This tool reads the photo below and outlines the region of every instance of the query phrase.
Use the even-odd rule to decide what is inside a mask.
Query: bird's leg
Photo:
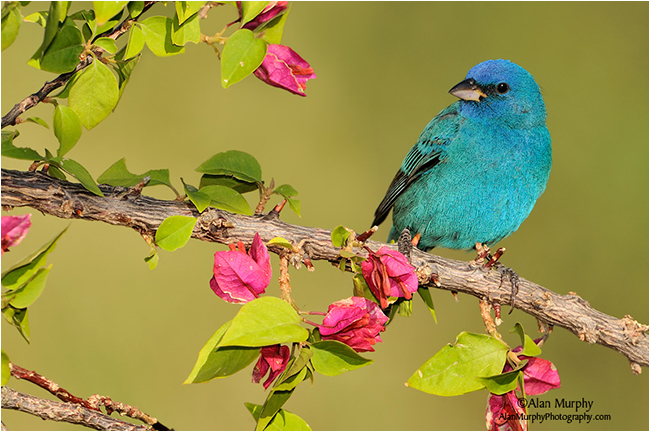
[[[412,238],[410,232],[408,228],[404,228],[399,237],[397,243],[398,247],[398,251],[404,255],[410,262],[411,260],[411,253],[412,249],[416,246],[419,240],[420,236],[419,234]]]
[[[422,236],[419,232],[415,236],[411,237],[411,234],[407,227],[401,233],[398,239],[398,251],[404,255],[412,265],[411,257],[411,253],[414,248],[416,248]],[[434,268],[429,278],[437,287],[441,287],[440,281],[438,277],[437,269]]]
[[[501,273],[501,280],[500,287],[502,286],[506,278],[509,279],[511,286],[511,297],[509,314],[513,312],[516,295],[519,290],[519,277],[515,271],[511,268],[507,267],[498,261],[505,251],[506,249],[502,247],[497,250],[493,256],[489,252],[489,248],[482,244],[481,251],[478,251],[478,242],[476,246],[478,254],[477,259],[484,253],[486,248],[488,253],[483,256],[483,259],[487,259],[487,262],[482,267],[486,269],[495,268]]]

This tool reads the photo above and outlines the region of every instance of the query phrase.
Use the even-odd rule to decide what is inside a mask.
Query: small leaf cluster
[[[249,366],[259,355],[262,347],[278,344],[291,344],[292,354],[284,371],[276,380],[263,405],[245,404],[257,422],[256,430],[308,430],[305,422],[294,414],[283,411],[282,407],[300,383],[306,380],[314,381],[314,371],[327,376],[333,376],[371,364],[373,361],[362,357],[347,345],[338,341],[322,341],[317,329],[309,330],[301,326],[301,318],[292,306],[286,302],[274,297],[261,297],[243,305],[235,317],[221,326],[212,336],[201,350],[197,360],[185,383],[200,383],[229,376]]]
[[[29,256],[13,266],[2,274],[1,282],[4,289],[2,296],[2,312],[7,322],[16,328],[24,339],[29,343],[30,339],[30,331],[28,315],[28,307],[34,303],[43,292],[52,264],[46,266],[46,258],[54,249],[58,240],[68,228],[66,228],[53,239]]]

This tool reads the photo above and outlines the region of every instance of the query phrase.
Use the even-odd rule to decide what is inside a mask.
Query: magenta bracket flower
[[[388,297],[403,297],[408,300],[412,298],[412,293],[416,292],[418,288],[418,278],[413,267],[404,255],[399,252],[383,246],[376,253],[367,248],[369,255],[368,259],[362,262],[361,265],[363,276],[372,292],[379,299],[382,310],[388,307]]]
[[[520,415],[525,413],[525,403],[518,399],[514,390],[502,395],[490,394],[486,411],[486,423],[488,430],[527,430],[527,421]],[[561,386],[560,378],[556,368],[550,361],[537,357],[518,356],[520,361],[529,360],[521,369],[523,376],[526,396],[539,395],[545,393],[550,390]],[[507,362],[502,372],[509,372],[513,370]],[[513,349],[513,354],[522,351],[522,346]]]
[[[290,357],[290,351],[289,347],[278,344],[273,346],[261,347],[261,355],[253,370],[252,377],[252,383],[259,383],[264,376],[270,371],[269,375],[265,382],[263,383],[264,389],[267,389],[272,382],[285,370]]]
[[[24,214],[26,215],[14,216],[2,216],[1,219],[1,250],[0,255],[9,250],[9,248],[18,245],[25,237],[31,226],[31,214]]]
[[[243,243],[238,242],[238,251],[233,244],[230,245],[231,251],[216,251],[213,270],[214,275],[210,281],[210,287],[220,298],[231,303],[246,303],[259,297],[260,294],[264,293],[270,282],[272,272],[268,250],[256,232],[250,249],[247,254]]]
[[[267,48],[267,53],[261,65],[254,72],[255,76],[266,83],[272,86],[284,89],[290,92],[305,97],[306,81],[316,78],[313,70],[307,62],[289,47],[276,44],[269,44]]]
[[[287,9],[288,5],[288,1],[272,1],[267,4],[263,11],[250,21],[244,24],[241,28],[248,29],[253,31],[261,25],[270,21]],[[236,1],[240,16],[239,19],[240,21],[243,17],[241,1]]]
[[[382,342],[379,333],[385,330],[384,325],[388,320],[376,303],[362,297],[352,297],[331,304],[319,330],[323,340],[336,340],[346,344],[357,352],[374,351],[372,346],[378,342]]]

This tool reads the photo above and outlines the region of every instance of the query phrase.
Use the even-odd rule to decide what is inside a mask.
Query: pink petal
[[[1,244],[2,248],[0,254],[4,253],[4,251],[8,251],[8,248],[19,244],[25,237],[31,226],[31,214],[24,214],[26,215],[14,216],[1,216],[1,235],[2,239]]]
[[[265,287],[269,285],[272,275],[272,270],[269,253],[267,248],[261,239],[258,233],[256,233],[253,240],[249,253],[250,257],[257,263],[264,275]]]
[[[524,357],[528,359],[528,363],[523,368],[525,390],[527,395],[537,395],[542,394],[552,389],[561,387],[561,384],[559,374],[556,368],[550,361],[536,357]]]
[[[488,401],[488,405],[486,409],[486,428],[491,431],[504,430],[508,431],[517,430],[527,430],[527,421],[520,416],[518,420],[516,417],[525,414],[524,408],[520,406],[514,390],[503,395],[490,394]]]

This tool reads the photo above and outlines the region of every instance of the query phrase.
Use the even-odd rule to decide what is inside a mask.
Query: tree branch
[[[40,398],[19,392],[3,385],[2,390],[2,408],[16,410],[40,417],[45,420],[50,420],[78,424],[90,428],[100,430],[148,431],[153,429],[149,427],[136,425],[113,418],[105,414],[72,403],[58,402]]]
[[[57,89],[66,85],[71,78],[78,72],[92,63],[93,58],[90,54],[82,58],[73,71],[62,74],[53,80],[45,83],[40,90],[27,97],[12,108],[6,115],[2,117],[1,128],[8,126],[15,125],[18,117],[26,111],[34,107],[52,92]],[[98,36],[99,37],[106,37],[116,39],[126,32],[142,13],[146,12],[156,1],[146,1],[141,13],[138,17],[125,19],[121,24],[114,29]],[[100,48],[96,51],[99,56],[104,51]]]
[[[266,242],[275,236],[283,237],[301,248],[300,252],[290,252],[289,262],[299,265],[307,259],[328,261],[337,265],[340,260],[339,249],[332,245],[329,230],[287,224],[277,218],[277,212],[264,216],[243,216],[208,207],[201,215],[193,205],[187,202],[157,200],[146,196],[129,194],[129,189],[100,185],[104,197],[95,196],[79,185],[53,178],[38,172],[23,172],[2,169],[2,205],[12,207],[28,206],[44,213],[65,219],[82,219],[129,227],[144,235],[153,236],[157,228],[164,219],[173,215],[183,215],[199,218],[191,237],[206,241],[227,244],[240,240],[250,245],[256,232]],[[634,373],[641,373],[641,366],[648,366],[649,349],[648,326],[639,323],[629,316],[619,319],[594,309],[577,294],[560,295],[521,277],[515,307],[547,324],[563,327],[588,343],[595,343],[611,348],[627,357]],[[467,262],[452,260],[413,250],[411,260],[421,277],[421,285],[437,287],[427,276],[436,272],[442,289],[469,294],[480,299],[487,298],[494,304],[508,304],[510,299],[510,285],[502,283],[499,273],[469,266]],[[367,240],[366,245],[376,251],[380,246],[397,247]],[[269,246],[270,251],[287,254],[287,250],[279,246]],[[357,254],[366,255],[365,251],[358,249]]]
[[[75,396],[51,380],[33,371],[28,370],[9,362],[11,376],[17,379],[23,379],[32,383],[46,390],[64,402],[68,402],[74,404],[79,405],[87,409],[101,413],[100,407],[104,406],[109,415],[116,411],[123,416],[127,416],[145,423],[152,427],[155,430],[165,431],[170,430],[155,418],[148,415],[137,408],[120,402],[116,402],[107,397],[96,394],[91,396],[88,400]]]

